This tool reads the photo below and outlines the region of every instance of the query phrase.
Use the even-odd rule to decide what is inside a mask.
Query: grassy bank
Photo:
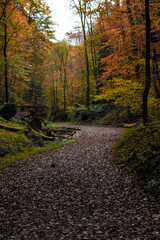
[[[17,123],[13,121],[15,120],[9,121],[7,121],[1,118],[0,119],[0,170],[12,163],[30,156],[36,154],[53,149],[55,149],[74,142],[76,140],[72,139],[69,139],[65,138],[65,140],[62,138],[58,139],[57,137],[52,141],[44,141],[41,135],[43,134],[38,134],[33,131],[25,130],[26,128],[25,123]],[[48,123],[48,128],[52,129],[59,127],[57,126],[53,123]]]
[[[1,158],[0,159],[0,170],[1,170],[5,167],[13,163],[26,158],[39,153],[51,150],[56,149],[63,146],[70,144],[76,141],[76,140],[72,139],[74,140],[63,141],[59,141],[53,142],[47,144],[43,147],[38,148],[24,148],[22,152],[16,152],[13,154],[10,153],[5,155],[5,157]]]
[[[126,128],[123,134],[115,145],[114,150],[114,161],[120,166],[126,168],[135,173],[139,180],[140,184],[144,187],[146,191],[157,196],[160,201],[160,121],[156,121],[151,123],[146,127],[139,123],[134,126],[130,128]]]
[[[68,112],[68,120],[74,123],[88,124],[101,125],[110,125],[120,127],[124,126],[124,124],[128,123],[132,123],[136,122],[139,118],[140,116],[136,114],[131,113],[126,107],[119,107],[114,105],[113,101],[108,102],[104,102],[91,104],[90,107],[89,112],[88,110],[84,105],[76,104],[72,107],[68,107],[67,114]]]

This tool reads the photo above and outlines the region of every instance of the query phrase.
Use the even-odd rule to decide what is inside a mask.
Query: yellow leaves
[[[101,88],[102,93],[101,94],[101,95],[95,97],[96,100],[105,100],[110,101],[108,100],[113,100],[115,105],[128,107],[132,113],[141,113],[142,111],[142,104],[143,86],[140,82],[122,79],[123,78],[113,78],[112,80],[108,81],[107,81],[105,86]],[[154,95],[151,91],[148,101],[148,105],[150,114],[155,114],[156,116],[159,111],[160,113],[160,103],[159,99],[155,99]]]
[[[142,92],[143,88],[141,83],[137,82],[134,82],[130,80],[125,80],[121,78],[117,79],[118,78],[113,78],[113,80],[110,80],[104,88],[102,88],[102,95],[100,96],[96,96],[96,99],[106,99],[107,101],[112,100],[114,100],[114,103],[119,106],[123,106],[128,107],[130,108],[132,112],[141,112],[142,100]]]

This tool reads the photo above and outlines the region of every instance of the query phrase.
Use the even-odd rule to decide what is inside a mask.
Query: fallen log
[[[0,123],[0,128],[3,129],[10,131],[16,132],[20,131],[25,132],[26,130],[26,128],[22,127],[14,127],[8,126],[4,124]]]
[[[37,131],[30,127],[29,129],[37,135],[41,137],[42,137],[42,139],[46,140],[50,140],[51,141],[55,140],[55,137],[50,137],[43,134]]]

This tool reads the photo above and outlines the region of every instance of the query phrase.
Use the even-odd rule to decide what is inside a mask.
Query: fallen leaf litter
[[[122,131],[120,128],[87,126],[77,126],[82,129],[77,134],[78,141],[70,145],[34,156],[5,168],[0,174],[0,240],[7,240],[75,240],[160,240],[160,216],[159,207],[154,198],[148,196],[140,189],[136,185],[132,186],[132,177],[119,169],[111,162],[113,141],[114,142]]]

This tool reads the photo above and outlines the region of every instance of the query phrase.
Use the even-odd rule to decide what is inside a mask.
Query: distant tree
[[[62,84],[63,90],[63,102],[64,116],[66,113],[66,106],[67,102],[66,98],[67,82],[67,67],[69,58],[70,46],[64,39],[63,41],[56,43],[55,43],[53,51],[54,53],[54,59],[56,68],[59,73],[60,77],[60,80]]]
[[[7,18],[6,14],[8,2],[9,1],[5,0],[4,3],[3,13],[4,19],[4,44],[3,48],[4,56],[5,74],[5,101],[8,103],[9,98],[8,93],[8,66],[7,51],[7,43],[8,45],[7,40],[8,42],[7,35],[7,24],[6,22]]]
[[[23,99],[23,91],[25,88],[25,81],[33,78],[31,77],[33,68],[32,61],[34,57],[31,55],[35,53],[34,49],[34,45],[37,44],[39,48],[37,48],[39,52],[47,46],[49,39],[53,37],[53,32],[51,29],[52,22],[51,21],[50,10],[43,1],[35,0],[17,0],[19,1],[11,0],[1,0],[0,3],[0,68],[1,72],[0,74],[2,90],[1,99],[2,102],[8,102],[13,100],[20,101],[20,98]]]
[[[5,102],[7,102],[8,104],[9,98],[8,81],[8,58],[7,53],[8,41],[8,28],[7,23],[8,15],[10,15],[9,7],[11,7],[11,1],[9,0],[2,0],[1,4],[0,5],[0,20],[2,25],[4,29],[2,34],[3,38],[2,45],[4,61],[4,68],[5,84]]]
[[[148,98],[151,82],[150,64],[150,33],[151,29],[150,22],[149,5],[149,0],[145,0],[145,8],[146,26],[146,56],[145,61],[146,75],[146,79],[145,88],[143,94],[143,121],[144,125],[147,125],[148,123]]]
[[[42,86],[42,81],[41,79],[37,79],[36,73],[31,80],[27,83],[27,88],[25,88],[24,93],[24,98],[25,102],[26,102],[36,107],[39,105],[43,105],[44,104],[44,100],[43,98],[45,93],[44,89],[45,91],[43,84]]]
[[[87,22],[87,1],[83,0],[71,0],[74,8],[76,9],[76,11],[80,18],[81,24],[83,35],[84,45],[84,49],[86,64],[86,80],[87,84],[86,99],[86,105],[89,110],[90,100],[90,75],[89,64],[89,60],[87,46],[87,36],[86,32]]]

